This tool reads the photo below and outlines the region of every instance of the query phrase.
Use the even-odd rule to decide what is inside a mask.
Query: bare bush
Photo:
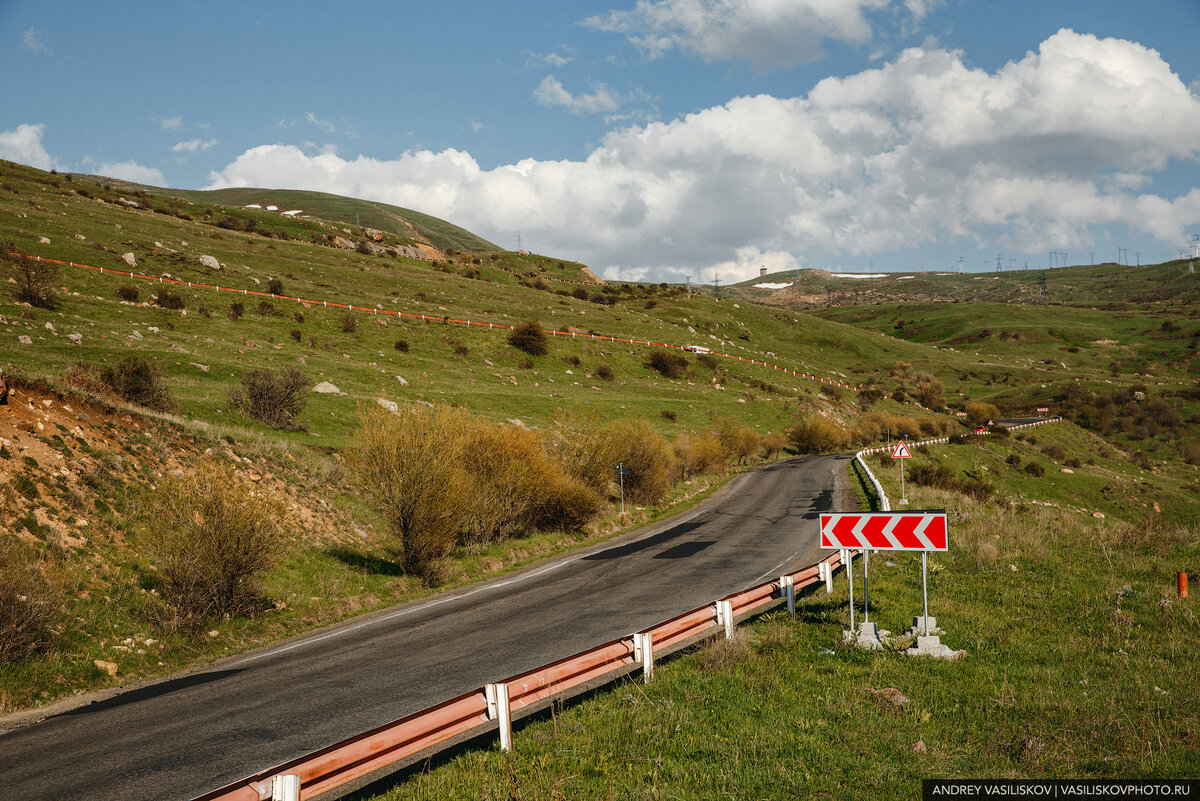
[[[826,453],[844,450],[849,442],[848,432],[837,422],[818,415],[814,415],[793,428],[789,433],[789,439],[793,447],[801,454]]]
[[[1,537],[0,542],[0,663],[17,661],[52,648],[57,640],[56,629],[63,615],[63,596],[60,584],[46,564],[35,558],[26,545],[9,537]]]
[[[11,279],[15,285],[15,299],[19,302],[27,303],[34,307],[46,309],[53,308],[56,302],[55,282],[59,271],[58,265],[48,261],[36,259],[10,242],[0,240],[0,264],[6,277]]]
[[[655,351],[650,357],[648,366],[665,377],[672,379],[682,376],[686,371],[689,363],[687,359],[681,355],[665,351]]]
[[[342,316],[340,320],[340,328],[343,333],[354,333],[358,331],[358,317],[353,311],[347,310]]]
[[[160,579],[160,595],[175,613],[174,626],[193,632],[214,616],[250,613],[259,604],[257,578],[272,565],[284,547],[284,536],[278,522],[283,512],[281,506],[252,489],[229,467],[204,461],[188,476],[163,480],[150,500],[150,521],[144,532],[145,547]]]
[[[543,494],[537,512],[537,528],[544,530],[558,530],[566,532],[578,531],[601,514],[604,507],[604,500],[599,493],[577,478],[562,472],[553,472],[541,489]]]
[[[305,426],[298,419],[307,403],[307,392],[313,383],[299,368],[287,367],[277,372],[263,368],[248,371],[241,377],[241,386],[231,389],[229,394],[231,406],[249,417],[277,429],[294,430],[305,430]]]
[[[681,433],[675,440],[672,447],[676,458],[677,475],[680,480],[686,480],[695,475],[723,470],[726,464],[727,454],[719,438],[712,429],[694,433],[688,432]]]
[[[526,429],[484,423],[472,427],[464,451],[464,465],[470,474],[475,502],[466,522],[469,540],[477,542],[493,542],[527,532],[534,526],[544,486],[555,472],[542,448],[539,435]]]
[[[123,285],[117,288],[116,293],[119,300],[132,303],[138,301],[139,293],[137,287],[130,285]]]
[[[676,472],[675,457],[670,445],[647,419],[613,421],[604,427],[605,436],[609,439],[616,451],[616,459],[624,463],[629,472],[624,481],[626,499],[633,503],[641,505],[651,505],[661,500],[671,486],[671,478]]]
[[[131,356],[123,359],[115,365],[106,366],[100,369],[99,376],[102,382],[125,401],[159,411],[173,411],[177,408],[166,385],[161,367],[157,364],[136,356]]]
[[[509,344],[532,356],[543,356],[549,351],[549,339],[539,322],[535,320],[530,320],[514,327],[508,338]]]
[[[723,418],[719,417],[713,420],[713,430],[719,440],[727,458],[739,464],[745,464],[758,450],[760,443],[760,437],[751,426],[739,423],[731,418]]]
[[[966,404],[963,408],[967,416],[967,420],[971,425],[978,426],[984,425],[1000,417],[1000,411],[994,404],[983,402],[971,402]]]
[[[173,310],[178,310],[186,308],[186,304],[181,295],[165,288],[160,288],[155,297],[155,304],[164,309]]]
[[[556,412],[551,425],[545,429],[544,447],[566,473],[580,480],[586,486],[602,497],[607,497],[610,484],[613,479],[615,465],[618,459],[616,444],[607,434],[596,415],[560,409]]]
[[[461,464],[469,422],[465,412],[448,407],[418,408],[395,415],[375,407],[359,413],[360,427],[349,455],[349,462],[362,489],[388,522],[402,549],[401,561],[406,571],[429,584],[436,584],[440,579],[445,558],[452,552],[460,525],[471,506],[470,481]]]

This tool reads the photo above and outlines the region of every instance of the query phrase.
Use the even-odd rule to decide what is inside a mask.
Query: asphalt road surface
[[[187,799],[499,679],[526,671],[648,626],[794,568],[811,565],[828,553],[818,549],[818,511],[854,511],[854,499],[846,474],[848,456],[822,456],[786,460],[739,475],[709,499],[686,512],[598,546],[544,562],[514,574],[352,620],[223,661],[194,673],[135,689],[0,733],[0,798],[27,801],[42,799]]]

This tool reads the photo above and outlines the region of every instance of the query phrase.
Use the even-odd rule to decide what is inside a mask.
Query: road
[[[214,664],[200,671],[136,689],[0,734],[0,798],[26,800],[75,798],[100,800],[187,799],[483,685],[542,665],[653,624],[779,574],[785,568],[808,566],[828,554],[817,549],[817,512],[855,509],[846,470],[848,455],[789,459],[740,474],[706,501],[681,514],[603,544],[535,565],[521,572],[359,618]]]

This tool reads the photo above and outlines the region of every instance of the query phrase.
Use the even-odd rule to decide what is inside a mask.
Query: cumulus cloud
[[[693,271],[720,269],[723,281],[752,277],[762,263],[777,271],[824,259],[904,249],[953,240],[1034,252],[1087,245],[1107,226],[1127,226],[1174,246],[1200,219],[1200,188],[1174,198],[1150,194],[1145,185],[1172,160],[1200,164],[1200,97],[1186,86],[1155,51],[1134,43],[1062,30],[1039,48],[993,72],[969,67],[955,51],[912,49],[872,70],[819,82],[805,97],[745,96],[677,119],[612,130],[584,160],[526,160],[485,170],[463,150],[413,150],[391,160],[316,154],[286,144],[252,148],[211,177],[211,185],[305,188],[382,200],[452,220],[496,241],[508,241],[517,229],[542,252],[574,256],[611,275],[680,279]]]
[[[184,124],[181,116],[173,116],[175,117],[163,118],[158,120],[162,129],[165,130],[180,130]]]
[[[40,169],[49,170],[59,166],[57,161],[45,149],[41,141],[45,126],[41,124],[22,124],[13,130],[0,132],[0,158],[20,163]]]
[[[889,0],[680,0],[639,0],[633,10],[614,10],[585,19],[583,24],[595,30],[621,33],[653,59],[675,48],[709,61],[745,60],[761,71],[823,58],[822,46],[826,39],[859,44],[870,39],[873,31],[865,13],[885,7]],[[923,15],[930,3],[920,0],[908,0],[910,12]]]
[[[611,112],[619,109],[620,101],[618,97],[609,87],[602,83],[594,84],[590,94],[572,94],[553,76],[546,76],[533,93],[533,97],[539,105],[562,108],[576,115],[604,112]]]
[[[194,153],[209,150],[218,143],[217,139],[206,140],[196,139],[192,139],[176,143],[170,148],[172,152],[179,152]]]
[[[107,162],[101,164],[96,170],[96,174],[104,176],[152,186],[166,186],[166,181],[162,172],[156,168],[143,166],[132,160],[117,163]]]

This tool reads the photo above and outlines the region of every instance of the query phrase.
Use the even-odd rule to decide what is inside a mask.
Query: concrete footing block
[[[913,626],[907,631],[908,635],[916,637],[925,636],[926,631],[925,624],[925,617],[916,615],[913,619]],[[938,635],[946,633],[937,626],[936,617],[930,616],[928,619],[928,631],[929,635]]]
[[[947,660],[956,660],[965,655],[965,651],[956,651],[941,643],[939,635],[931,635],[927,636],[918,635],[916,645],[905,652],[910,656],[923,656]]]
[[[879,630],[876,623],[870,622],[864,622],[859,625],[856,631],[844,630],[844,641],[848,644],[861,648],[871,650],[878,650],[885,647],[881,637],[889,636],[891,632]]]

